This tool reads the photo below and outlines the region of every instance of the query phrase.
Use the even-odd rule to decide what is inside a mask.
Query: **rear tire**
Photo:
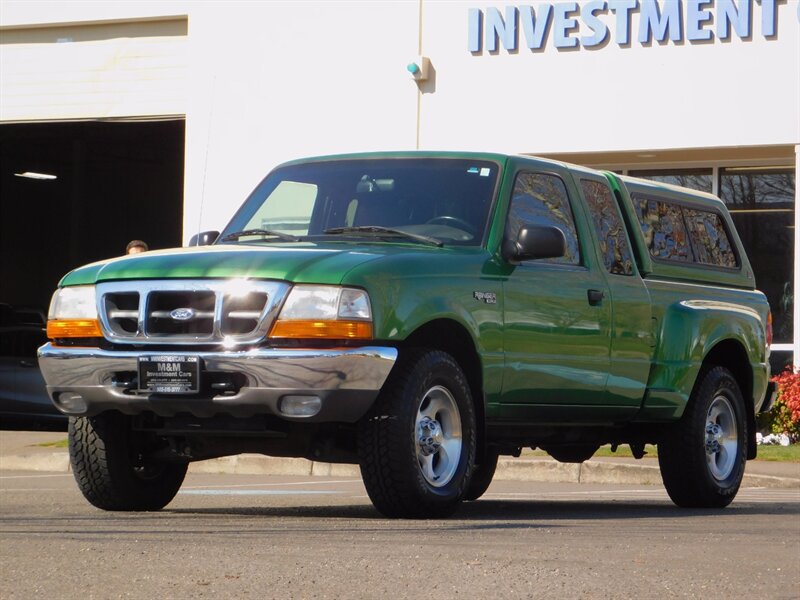
[[[150,461],[144,455],[146,439],[143,434],[131,430],[130,418],[116,412],[108,412],[92,417],[72,417],[69,421],[68,438],[70,459],[74,476],[80,490],[88,501],[97,508],[112,511],[154,511],[163,508],[174,498],[184,479],[189,464]]]
[[[729,370],[723,367],[713,367],[701,372],[683,417],[675,424],[658,445],[658,456],[663,482],[670,497],[679,507],[722,508],[731,503],[739,489],[743,477],[747,453],[748,430],[743,398],[737,382]]]
[[[453,512],[465,493],[474,465],[476,430],[474,405],[464,374],[454,359],[445,352],[433,350],[406,350],[402,354],[371,410],[361,421],[359,435],[359,458],[362,477],[369,496],[376,508],[387,517],[418,518],[431,518],[447,516]]]

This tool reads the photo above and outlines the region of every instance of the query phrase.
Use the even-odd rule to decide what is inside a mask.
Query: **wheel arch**
[[[709,365],[725,366],[733,373],[747,402],[748,415],[754,419],[754,407],[758,405],[766,390],[768,379],[768,364],[766,360],[766,340],[759,314],[756,310],[743,305],[719,301],[688,300],[671,303],[659,320],[657,343],[640,418],[671,421],[681,417],[705,367]]]
[[[460,366],[466,378],[472,395],[475,412],[477,435],[477,447],[479,457],[483,451],[485,439],[485,421],[484,383],[482,362],[474,341],[467,328],[453,319],[441,318],[423,324],[408,336],[400,346],[400,352],[405,348],[418,348],[422,347],[444,351],[452,356]]]

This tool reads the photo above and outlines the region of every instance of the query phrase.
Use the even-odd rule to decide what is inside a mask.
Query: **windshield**
[[[477,160],[412,158],[408,159],[367,159],[309,163],[284,167],[273,172],[260,184],[220,236],[220,240],[250,243],[286,240],[286,234],[302,239],[375,238],[398,241],[423,241],[427,238],[449,245],[479,245],[482,241],[499,171],[497,163]]]

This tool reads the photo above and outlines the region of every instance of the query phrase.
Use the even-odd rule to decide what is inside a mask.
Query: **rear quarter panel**
[[[645,279],[646,284],[653,300],[653,314],[656,333],[656,348],[642,410],[637,420],[651,421],[672,420],[682,415],[704,360],[719,343],[731,340],[741,345],[748,357],[751,373],[743,374],[752,379],[752,407],[757,410],[764,396],[769,374],[765,327],[769,306],[763,294],[754,290],[743,290],[669,280]]]

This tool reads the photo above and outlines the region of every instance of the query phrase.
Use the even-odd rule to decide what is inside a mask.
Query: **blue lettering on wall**
[[[604,44],[609,36],[609,29],[605,24],[597,15],[602,12],[607,13],[608,9],[607,3],[603,0],[592,0],[583,6],[582,13],[583,22],[592,33],[592,36],[585,36],[581,37],[581,44],[586,48],[592,48]]]
[[[575,37],[570,37],[570,34],[578,30],[578,20],[574,17],[579,11],[577,2],[567,2],[554,5],[554,40],[556,48],[571,48],[579,46],[579,40]]]
[[[495,7],[468,9],[468,50],[473,53],[506,51],[516,52],[520,44],[520,29],[526,47],[534,52],[544,49],[548,42],[548,33],[552,30],[552,44],[557,50],[600,47],[612,38],[615,43],[623,47],[630,46],[634,30],[639,44],[648,45],[654,40],[659,43],[699,43],[736,38],[748,42],[756,33],[753,23],[758,18],[755,12],[760,12],[760,34],[768,40],[778,36],[778,11],[789,4],[781,0],[574,0],[553,3],[540,1],[535,3],[504,7],[503,11]]]
[[[778,0],[756,0],[761,5],[762,11],[762,17],[761,21],[762,25],[762,35],[765,37],[772,37],[777,35],[777,14],[776,5]],[[798,18],[800,18],[800,9],[798,9]]]
[[[609,7],[612,12],[616,14],[616,30],[615,41],[622,46],[630,44],[631,12],[638,9],[638,0],[610,0]]]
[[[470,8],[468,15],[468,50],[473,53],[481,51],[481,39],[483,19],[483,13],[480,9]]]
[[[741,39],[749,38],[751,34],[752,24],[751,16],[752,4],[752,0],[739,0],[738,7],[735,0],[717,0],[717,36],[719,39],[726,40],[730,38],[730,27],[732,26],[735,31],[737,36]]]
[[[519,9],[519,15],[527,47],[532,50],[538,50],[542,48],[544,44],[552,13],[552,4],[539,5],[538,11],[538,15],[531,6],[521,6]]]
[[[687,11],[686,36],[688,41],[706,41],[714,39],[712,31],[703,28],[708,22],[712,21],[713,17],[709,9],[709,5],[712,4],[713,0],[687,0]]]
[[[669,31],[669,39],[674,42],[680,41],[682,25],[681,18],[681,0],[665,0],[660,10],[657,0],[642,0],[640,15],[638,40],[642,43],[649,43],[654,36],[657,42],[664,42]]]
[[[505,20],[497,8],[490,8],[486,10],[485,27],[486,48],[489,52],[493,52],[497,50],[497,43],[499,38],[504,48],[508,51],[515,51],[517,48],[517,11],[516,7],[510,6],[505,9]]]

